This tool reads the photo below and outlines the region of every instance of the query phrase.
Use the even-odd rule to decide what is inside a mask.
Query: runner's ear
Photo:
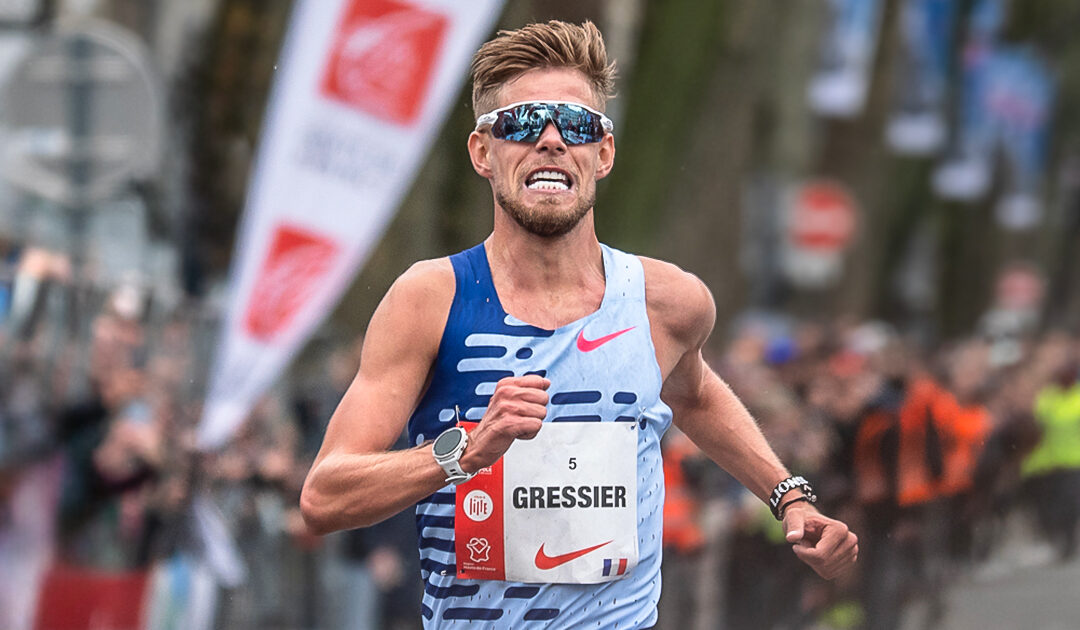
[[[490,160],[489,145],[486,137],[478,132],[474,131],[468,136],[467,147],[474,170],[481,176],[490,179],[492,175]]]
[[[613,167],[615,152],[614,136],[609,133],[603,138],[599,144],[599,162],[596,177],[597,180],[604,178],[610,173]]]

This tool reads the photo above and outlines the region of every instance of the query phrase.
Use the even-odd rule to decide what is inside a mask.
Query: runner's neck
[[[484,243],[495,289],[505,311],[522,321],[547,329],[555,329],[598,310],[602,302],[605,288],[605,275],[602,251],[591,229],[585,234],[571,234],[559,239],[523,238],[518,237],[504,238],[494,232]]]

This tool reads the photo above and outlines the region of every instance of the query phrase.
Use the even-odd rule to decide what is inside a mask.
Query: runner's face
[[[535,143],[494,139],[488,131],[472,133],[469,142],[470,154],[477,172],[490,180],[497,206],[530,233],[547,237],[560,236],[572,230],[591,210],[595,201],[596,181],[609,173],[613,164],[614,138],[609,133],[598,143],[569,145],[563,139],[554,124],[549,123]],[[503,86],[499,93],[498,106],[530,101],[570,101],[600,109],[587,80],[580,71],[564,68],[548,68],[528,71]],[[562,175],[564,186],[537,184],[537,173]]]

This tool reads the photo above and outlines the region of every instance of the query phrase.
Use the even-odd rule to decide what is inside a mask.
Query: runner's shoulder
[[[418,261],[398,277],[384,295],[371,317],[365,332],[359,372],[373,379],[383,378],[388,374],[401,374],[400,369],[414,369],[416,374],[426,374],[437,352],[454,293],[453,269],[448,259]]]
[[[418,291],[425,293],[448,293],[453,296],[455,285],[455,280],[453,266],[448,256],[440,258],[421,260],[414,263],[395,280],[394,287],[399,287],[403,290]]]
[[[428,323],[437,327],[440,335],[442,325],[446,320],[455,292],[455,281],[453,267],[448,257],[419,261],[413,264],[394,281],[375,314],[386,316],[400,323],[408,322],[408,326],[420,333],[424,332],[422,328]]]
[[[387,296],[410,307],[420,307],[424,310],[438,310],[434,307],[445,305],[448,310],[455,292],[454,266],[450,264],[450,258],[445,257],[419,260],[403,272],[390,287]]]
[[[647,306],[651,322],[662,327],[670,336],[695,346],[705,340],[715,323],[716,311],[712,294],[703,282],[695,275],[682,269],[675,264],[651,258],[640,256],[644,271]]]

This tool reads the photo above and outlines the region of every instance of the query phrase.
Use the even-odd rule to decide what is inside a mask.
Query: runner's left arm
[[[715,306],[711,294],[699,279],[671,265],[645,259],[646,283],[653,338],[662,372],[665,376],[661,397],[672,408],[674,422],[703,452],[765,502],[776,485],[791,475],[770,446],[750,413],[730,388],[704,361],[702,350],[715,322]],[[785,531],[798,556],[824,577],[832,579],[848,568],[857,556],[857,539],[844,523],[824,516],[807,502],[795,502],[785,512]],[[802,492],[794,489],[785,499],[795,498]]]
[[[715,308],[711,294],[702,282],[685,271],[669,269],[667,282],[649,282],[646,287],[665,287],[650,296],[650,319],[659,362],[666,376],[661,397],[673,410],[674,423],[705,453],[762,500],[766,500],[776,484],[791,475],[769,445],[752,416],[731,389],[705,362],[701,351],[715,323]],[[670,308],[667,303],[678,304],[680,308]],[[677,293],[677,298],[663,293]]]

